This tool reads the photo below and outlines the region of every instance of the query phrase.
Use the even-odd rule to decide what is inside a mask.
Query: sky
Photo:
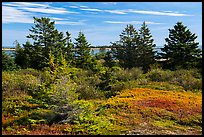
[[[202,46],[202,2],[2,2],[2,47],[15,47],[14,41],[17,40],[20,44],[24,44],[27,40],[32,41],[25,37],[30,34],[29,30],[34,25],[34,21],[33,17],[49,17],[53,21],[55,21],[55,28],[64,33],[67,31],[71,33],[72,41],[75,42],[75,38],[77,38],[80,31],[84,33],[91,46],[96,46],[111,45],[111,43],[119,40],[119,36],[128,24],[132,24],[138,32],[142,23],[145,21],[151,33],[157,47],[163,47],[165,43],[165,39],[170,35],[168,29],[172,29],[177,22],[182,22],[190,31],[198,36],[196,40]]]

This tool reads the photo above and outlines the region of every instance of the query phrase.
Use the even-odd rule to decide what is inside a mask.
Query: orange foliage
[[[193,117],[198,115],[202,115],[202,98],[201,94],[198,94],[190,92],[177,92],[158,90],[151,89],[145,88],[135,88],[137,89],[130,90],[126,90],[120,94],[114,97],[109,99],[106,104],[109,108],[110,113],[115,113],[114,117],[118,120],[118,123],[121,123],[125,125],[123,126],[129,126],[130,128],[133,123],[140,123],[146,121],[150,121],[159,118],[163,119],[168,116],[169,117],[171,117],[176,120],[179,121]]]

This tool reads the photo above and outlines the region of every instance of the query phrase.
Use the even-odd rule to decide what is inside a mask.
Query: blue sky
[[[59,31],[64,32],[69,31],[71,34],[72,40],[77,37],[79,32],[82,31],[85,35],[88,41],[92,46],[103,45],[110,45],[110,42],[114,42],[119,40],[119,36],[124,28],[129,24],[133,24],[137,30],[139,30],[143,21],[146,22],[152,34],[155,43],[158,47],[162,47],[165,43],[165,38],[168,37],[169,30],[167,29],[172,28],[179,21],[183,22],[183,24],[189,28],[191,32],[196,34],[198,36],[197,40],[201,46],[202,44],[202,2],[2,2],[2,46],[14,46],[13,42],[16,40],[21,44],[25,43],[28,39],[25,37],[30,33],[29,30],[34,24],[33,17],[49,17],[50,19],[55,21],[56,27]]]

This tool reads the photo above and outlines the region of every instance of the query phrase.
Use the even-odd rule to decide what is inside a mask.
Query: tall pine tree
[[[64,46],[62,42],[63,36],[63,34],[58,32],[54,25],[56,23],[48,18],[42,17],[43,18],[38,18],[34,17],[34,22],[35,26],[30,29],[31,34],[28,35],[27,38],[31,38],[34,42],[33,43],[33,48],[34,52],[32,57],[32,67],[37,69],[41,69],[48,66],[49,58],[49,53],[51,50],[55,57],[59,55],[58,51],[59,52],[63,51],[60,49]]]
[[[29,29],[31,33],[26,37],[33,40],[33,44],[28,43],[24,44],[22,49],[18,45],[16,53],[17,57],[16,62],[23,68],[31,67],[37,69],[41,69],[49,66],[48,61],[49,63],[49,53],[51,52],[55,58],[55,62],[56,62],[60,59],[57,58],[61,56],[61,54],[66,55],[66,59],[70,59],[72,55],[71,54],[73,46],[71,43],[70,39],[70,35],[67,31],[66,36],[65,38],[63,34],[63,33],[58,31],[54,26],[55,22],[50,20],[49,18],[41,17],[43,18],[38,18],[34,17],[34,26],[32,26],[32,29]],[[25,61],[21,61],[21,59],[23,60]]]
[[[166,68],[173,69],[177,69],[182,68],[186,69],[195,67],[200,66],[201,62],[201,58],[202,58],[201,54],[201,50],[199,49],[198,48],[199,43],[195,41],[197,37],[196,35],[191,33],[191,32],[188,28],[181,23],[183,22],[177,22],[173,29],[169,29],[169,38],[167,38],[165,39],[166,43],[164,46],[165,47],[161,49],[164,53],[159,54],[168,61],[165,63]]]
[[[138,51],[136,55],[138,59],[137,58],[137,62],[136,64],[138,67],[142,67],[144,71],[147,71],[148,70],[150,65],[154,63],[155,63],[155,55],[156,51],[154,51],[154,48],[157,46],[153,43],[154,41],[150,32],[150,31],[145,22],[144,21],[139,31],[139,36],[140,38],[138,47]]]
[[[73,44],[71,39],[71,35],[67,30],[65,39],[66,43],[66,46],[64,50],[65,52],[66,57],[65,55],[65,57],[69,64],[74,64],[73,59],[74,61],[74,51],[73,53],[74,48],[74,44]]]
[[[20,67],[24,69],[27,68],[33,68],[31,67],[35,68],[34,65],[35,65],[34,62],[39,58],[35,58],[33,57],[35,53],[36,54],[33,48],[33,47],[29,41],[26,41],[25,45],[24,43],[22,48],[18,42],[16,44],[15,52],[16,50],[15,55],[15,63],[19,65]]]
[[[75,49],[76,55],[75,53],[76,61],[76,66],[80,68],[88,69],[90,68],[90,64],[92,59],[91,58],[90,49],[90,45],[86,39],[85,35],[81,32],[79,32],[78,38],[75,38],[76,42],[74,43],[75,45]]]
[[[119,62],[119,63],[122,67],[127,68],[131,68],[136,66],[136,56],[139,39],[139,37],[138,33],[134,27],[134,26],[130,24],[131,25],[127,25],[125,29],[124,29],[120,35],[120,40],[113,43],[112,44],[112,48],[113,56],[120,61]]]

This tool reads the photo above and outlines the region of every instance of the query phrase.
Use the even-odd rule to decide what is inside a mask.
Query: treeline
[[[136,67],[142,68],[144,72],[147,72],[150,68],[152,66],[158,65],[163,68],[173,70],[180,69],[184,69],[197,68],[201,69],[202,62],[202,58],[201,51],[198,47],[199,43],[195,41],[197,36],[190,31],[187,27],[182,24],[182,22],[177,22],[173,29],[169,29],[169,37],[165,39],[166,43],[163,48],[161,48],[162,53],[157,53],[155,49],[156,45],[149,29],[145,22],[141,26],[141,28],[137,31],[133,25],[127,25],[120,35],[120,41],[112,42],[110,46],[111,50],[107,52],[101,52],[95,56],[90,53],[91,44],[87,40],[83,32],[79,32],[78,38],[74,38],[76,42],[72,42],[71,35],[68,31],[64,34],[55,28],[55,22],[46,17],[38,18],[34,17],[34,26],[28,31],[32,32],[26,37],[33,40],[32,44],[28,41],[21,46],[16,40],[16,47],[15,58],[13,59],[9,57],[4,53],[2,55],[2,70],[13,70],[19,68],[23,69],[28,68],[33,68],[39,70],[49,67],[52,69],[57,66],[65,64],[69,67],[73,67],[80,68],[88,70],[98,71],[98,64],[100,64],[102,60],[104,66],[111,68],[117,66],[124,68],[130,69]],[[161,59],[161,58],[165,60],[161,62],[156,61],[156,59]]]

